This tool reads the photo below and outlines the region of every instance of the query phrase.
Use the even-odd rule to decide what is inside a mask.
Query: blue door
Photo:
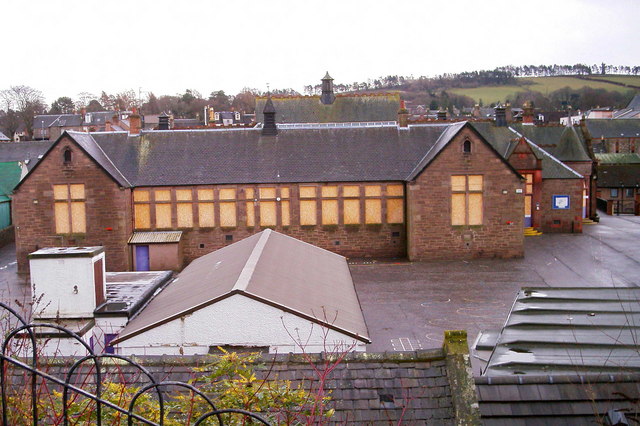
[[[135,257],[136,271],[149,271],[149,245],[135,245]]]

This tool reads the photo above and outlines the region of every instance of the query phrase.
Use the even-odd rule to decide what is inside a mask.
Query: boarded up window
[[[222,200],[235,200],[236,198],[236,190],[233,188],[225,188],[219,190],[219,199]]]
[[[299,188],[300,194],[300,198],[315,198],[316,196],[316,187],[308,187],[302,186]]]
[[[289,226],[290,224],[290,201],[288,200],[282,200],[281,203],[281,222],[282,226]]]
[[[171,201],[171,195],[170,190],[156,190],[155,193],[155,201],[162,201],[166,202]]]
[[[343,186],[343,197],[359,197],[360,195],[360,187],[355,185],[345,185],[347,186]]]
[[[387,185],[387,196],[394,197],[400,197],[404,196],[404,189],[403,185],[393,184],[394,185],[389,184],[391,185]]]
[[[280,189],[281,197],[281,198],[286,199],[290,198],[290,190],[288,187],[284,187]]]
[[[366,185],[365,188],[365,197],[377,197],[381,196],[381,189],[380,185]]]
[[[276,207],[276,187],[264,187],[259,189],[260,203],[260,226],[275,226],[277,222]]]
[[[196,193],[197,193],[198,205],[198,227],[215,227],[214,199],[214,189],[198,189]]]
[[[526,174],[523,176],[527,179],[526,180],[525,194],[533,194],[533,174]]]
[[[179,189],[175,191],[176,193],[176,200],[179,201],[191,201],[192,199],[192,191],[189,189]]]
[[[220,226],[225,227],[236,227],[236,206],[235,202],[220,202]]]
[[[365,224],[379,224],[382,222],[381,203],[381,199],[365,199]]]
[[[134,198],[134,202],[149,202],[150,200],[149,195],[149,191],[145,190],[139,190],[135,189],[133,193]]]
[[[360,224],[360,199],[344,199],[344,224]]]
[[[321,205],[322,225],[337,225],[339,216],[338,209],[338,202],[337,198],[338,194],[338,187],[333,185],[331,186],[323,186],[321,189],[321,194],[322,200]]]
[[[155,204],[156,222],[156,228],[171,228],[172,226],[171,204],[165,203],[161,204]]]
[[[260,226],[276,226],[276,201],[260,201]]]
[[[198,195],[198,200],[203,201],[208,200],[213,201],[214,197],[214,193],[213,189],[198,189],[197,193]]]
[[[193,220],[192,203],[177,203],[177,226],[180,228],[189,228],[193,227]],[[178,195],[176,192],[176,196]]]
[[[451,176],[452,197],[451,200],[451,221],[452,225],[482,225],[483,221],[483,176],[479,175],[463,175],[459,176]]]
[[[246,214],[247,216],[246,221],[246,225],[249,227],[254,227],[255,225],[255,205],[253,200],[246,202]]]
[[[388,198],[387,201],[387,223],[396,224],[404,222],[404,200],[400,198]]]
[[[528,195],[524,197],[525,205],[525,213],[524,211],[525,216],[531,216],[532,214],[532,197]]]
[[[322,224],[327,225],[338,225],[338,200],[326,200],[322,199]]]
[[[150,208],[149,204],[134,204],[135,224],[135,229],[148,229],[151,227],[150,212]]]
[[[378,224],[382,223],[382,203],[380,198],[382,194],[380,185],[365,185],[365,224]],[[378,197],[372,200],[370,197]]]
[[[317,221],[316,214],[316,200],[300,200],[300,225],[316,225]]]
[[[214,227],[215,225],[214,207],[214,203],[199,203],[198,208],[198,222],[200,227]]]
[[[86,233],[85,189],[83,184],[65,184],[61,185],[53,185],[54,195],[54,212],[56,233],[60,234],[77,233]]]
[[[70,233],[70,227],[69,206],[67,202],[55,202],[55,215],[56,233],[61,234],[65,234]]]

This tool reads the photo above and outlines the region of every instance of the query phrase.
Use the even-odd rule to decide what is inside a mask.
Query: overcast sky
[[[302,92],[304,84],[317,84],[327,70],[338,83],[348,83],[386,75],[434,76],[441,73],[489,69],[505,65],[599,63],[603,61],[617,65],[640,65],[640,44],[639,40],[640,0],[526,0],[522,1],[462,0],[353,1],[349,0],[264,0],[260,1],[166,0],[0,0],[2,14],[3,64],[0,68],[0,89],[22,84],[42,90],[49,103],[61,95],[76,98],[79,92],[86,91],[99,95],[102,90],[112,94],[129,89],[161,95],[183,93],[188,87],[206,95],[217,89],[234,95],[245,86],[259,89],[291,87]]]

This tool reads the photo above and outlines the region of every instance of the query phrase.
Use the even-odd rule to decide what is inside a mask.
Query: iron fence
[[[103,408],[107,407],[125,415],[129,426],[135,421],[142,424],[163,426],[165,417],[166,403],[163,387],[182,388],[203,400],[210,409],[194,421],[193,425],[199,425],[214,416],[219,425],[225,425],[223,414],[239,415],[265,425],[270,423],[259,415],[242,409],[218,409],[209,397],[191,384],[175,381],[157,381],[147,369],[130,358],[114,354],[96,354],[90,346],[76,333],[58,324],[28,322],[15,310],[0,301],[0,312],[5,311],[10,317],[14,317],[20,325],[13,327],[7,331],[2,342],[2,352],[0,356],[0,380],[2,411],[2,424],[8,425],[8,413],[12,408],[7,397],[7,389],[9,385],[7,379],[7,366],[10,364],[30,375],[31,400],[30,408],[34,426],[38,424],[38,398],[37,393],[38,377],[62,387],[62,419],[65,426],[69,424],[69,407],[70,395],[74,393],[94,401],[96,405],[95,415],[95,424],[102,425]],[[63,379],[38,369],[38,341],[34,332],[35,328],[56,330],[78,341],[89,354],[74,361]],[[103,398],[102,380],[103,359],[115,359],[132,366],[148,379],[149,383],[141,387],[134,395],[126,408],[121,407]],[[145,394],[155,394],[159,408],[159,423],[154,422],[134,412],[137,404]],[[93,363],[93,373],[95,381],[95,394],[72,384],[72,378],[78,369],[87,362]],[[30,344],[30,353],[28,357],[11,356],[7,352],[11,341],[18,336],[28,339]]]

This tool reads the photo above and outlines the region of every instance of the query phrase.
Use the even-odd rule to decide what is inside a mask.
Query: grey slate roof
[[[136,317],[120,332],[117,341],[122,341],[167,322],[215,303],[227,297],[238,294],[257,300],[368,343],[368,332],[348,266],[344,257],[266,228],[266,230],[196,259]]]
[[[483,375],[496,376],[599,373],[608,374],[627,372],[640,372],[640,358],[637,345],[640,334],[640,287],[618,288],[550,288],[524,288],[519,292],[505,325],[500,333]]]
[[[640,186],[640,164],[636,163],[637,164],[602,164],[597,166],[597,174],[598,178],[597,183],[598,187],[602,188],[611,187],[609,188],[634,187]]]
[[[14,161],[25,162],[30,171],[33,167],[39,161],[39,157],[43,155],[50,147],[53,143],[53,141],[32,141],[28,142],[18,142],[0,143],[0,162],[12,162]]]
[[[38,128],[45,127],[43,128],[56,127],[75,127],[82,126],[83,122],[83,117],[79,114],[56,114],[52,115],[35,115],[33,123],[34,128]]]
[[[4,133],[0,132],[0,142],[7,142],[11,140],[11,139],[7,137]]]
[[[556,158],[561,161],[591,161],[582,132],[573,126],[536,126],[514,123],[509,126],[514,129]]]
[[[595,157],[600,165],[609,164],[640,164],[640,154],[636,153],[596,153]]]
[[[313,123],[346,122],[391,121],[396,120],[400,104],[400,98],[398,93],[389,93],[387,94],[378,94],[358,95],[338,94],[332,104],[326,105],[321,103],[320,96],[288,96],[284,97],[272,96],[272,100],[275,110],[277,123]],[[263,113],[267,99],[263,97],[257,97],[255,110],[257,122],[265,122]]]
[[[366,181],[404,181],[447,129],[459,129],[461,125],[456,123],[414,126],[404,129],[383,126],[359,128],[281,129],[277,136],[262,136],[259,129],[160,131],[143,132],[137,137],[130,137],[125,133],[92,133],[91,136],[133,186],[219,184]],[[441,139],[440,148],[453,134],[448,131],[447,138]]]
[[[593,139],[608,138],[619,138],[640,137],[640,119],[615,120],[609,119],[587,119],[586,124],[588,131]]]
[[[512,127],[496,127],[493,123],[485,122],[472,122],[472,126],[477,129],[480,134],[493,145],[497,152],[507,158],[511,155],[518,143],[519,139],[522,135]],[[582,178],[582,176],[566,165],[547,151],[547,150],[540,147],[533,141],[526,137],[528,143],[537,159],[542,160],[542,175],[543,179],[573,179]]]
[[[71,131],[67,132],[87,153],[117,181],[120,186],[127,187],[131,186],[129,182],[112,161],[105,153],[100,146],[96,143],[91,134],[82,132],[75,132]]]
[[[476,377],[476,385],[483,424],[488,426],[499,425],[525,425],[556,426],[611,424],[604,421],[608,410],[619,410],[625,414],[628,420],[637,419],[640,414],[640,374],[589,374],[587,375],[495,377]]]

